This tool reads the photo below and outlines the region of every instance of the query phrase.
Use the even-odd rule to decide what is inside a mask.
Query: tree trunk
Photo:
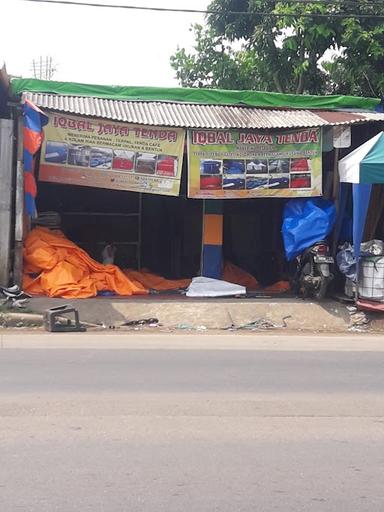
[[[296,94],[302,94],[304,89],[305,80],[304,79],[304,73],[301,73],[299,77],[298,84],[297,82]]]
[[[273,75],[273,80],[275,85],[278,92],[282,93],[286,92],[282,89],[284,88],[281,86],[280,76],[279,78],[279,73],[277,70]]]

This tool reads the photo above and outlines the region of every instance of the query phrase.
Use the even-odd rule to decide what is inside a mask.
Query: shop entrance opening
[[[116,248],[114,259],[114,263],[122,269],[147,269],[169,279],[191,278],[198,274],[200,265],[201,247],[202,206],[200,201],[190,200],[180,197],[170,197],[122,191],[39,182],[37,204],[38,214],[52,210],[60,214],[62,230],[67,237],[82,248],[95,260],[102,262],[102,252],[106,245],[111,244]]]

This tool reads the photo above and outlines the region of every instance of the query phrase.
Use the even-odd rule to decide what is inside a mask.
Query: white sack
[[[188,289],[186,295],[189,297],[221,297],[239,295],[246,295],[246,288],[242,286],[230,283],[225,281],[204,277],[194,277]]]

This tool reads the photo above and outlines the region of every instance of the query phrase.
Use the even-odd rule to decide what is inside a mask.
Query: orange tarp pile
[[[279,281],[265,288],[264,289],[265,292],[274,293],[283,293],[289,291],[291,287],[290,288],[290,283],[287,281]]]
[[[260,285],[256,279],[249,273],[234,264],[227,261],[224,265],[223,271],[223,275],[222,279],[225,281],[243,286],[251,290],[256,290],[260,288]]]
[[[123,271],[127,277],[132,280],[141,283],[145,288],[152,289],[159,291],[175,290],[177,289],[186,288],[190,285],[191,281],[190,279],[170,280],[153,273],[147,270],[137,271],[131,269],[127,269]],[[226,262],[224,266],[222,279],[232,283],[241,285],[253,290],[260,288],[258,281],[249,273],[229,262]]]
[[[174,290],[188,287],[191,279],[173,280],[166,279],[147,270],[139,271],[127,269],[122,272],[116,265],[104,265],[92,259],[87,253],[65,237],[61,232],[39,227],[31,231],[25,240],[24,257],[24,290],[31,295],[46,295],[50,297],[75,298],[84,298],[95,297],[99,292],[110,291],[122,296],[141,295],[148,294],[150,289],[161,291]],[[226,281],[244,286],[251,290],[261,289],[260,284],[252,275],[230,262],[225,262],[222,279]],[[264,289],[268,292],[283,292],[289,290],[289,283],[282,281]]]
[[[254,276],[237,266],[227,261],[224,266],[222,279],[232,283],[241,285],[252,291],[261,289],[265,292],[270,293],[282,293],[286,292],[290,290],[290,285],[288,281],[279,281],[269,286],[263,288]]]
[[[257,290],[262,289],[266,292],[275,293],[281,293],[289,290],[291,285],[286,281],[280,281],[266,288],[262,288],[256,278],[249,273],[232,263],[227,261],[224,265],[222,279],[225,281],[244,286],[249,290]],[[124,273],[128,278],[134,282],[139,282],[144,288],[160,291],[175,290],[189,287],[191,279],[170,280],[153,273],[147,270],[138,271],[130,269],[125,269]]]
[[[70,241],[61,232],[53,232],[45,228],[36,228],[30,232],[25,241],[24,256],[25,263],[24,272],[24,290],[32,295],[46,295],[50,297],[77,298],[95,297],[99,291],[112,291],[119,295],[126,296],[137,294],[147,294],[148,290],[138,282],[131,281],[119,268],[113,265],[103,265],[92,259],[86,252]],[[39,275],[34,278],[30,275]]]
[[[151,272],[147,270],[138,271],[130,269],[125,269],[123,272],[129,279],[141,283],[141,285],[148,289],[152,289],[158,291],[176,290],[183,288],[187,288],[191,282],[191,279],[171,280],[167,279]]]

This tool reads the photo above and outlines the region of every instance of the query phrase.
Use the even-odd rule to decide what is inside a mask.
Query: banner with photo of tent
[[[156,127],[114,122],[104,119],[96,119],[49,112],[49,122],[44,128],[44,140],[40,162],[39,177],[41,181],[157,194],[179,196],[185,136],[185,130],[180,128]]]
[[[189,164],[188,197],[207,199],[224,199],[262,197],[309,197],[322,195],[322,137],[321,128],[306,128],[304,129],[271,131],[211,130],[189,130],[188,135],[188,158]]]

